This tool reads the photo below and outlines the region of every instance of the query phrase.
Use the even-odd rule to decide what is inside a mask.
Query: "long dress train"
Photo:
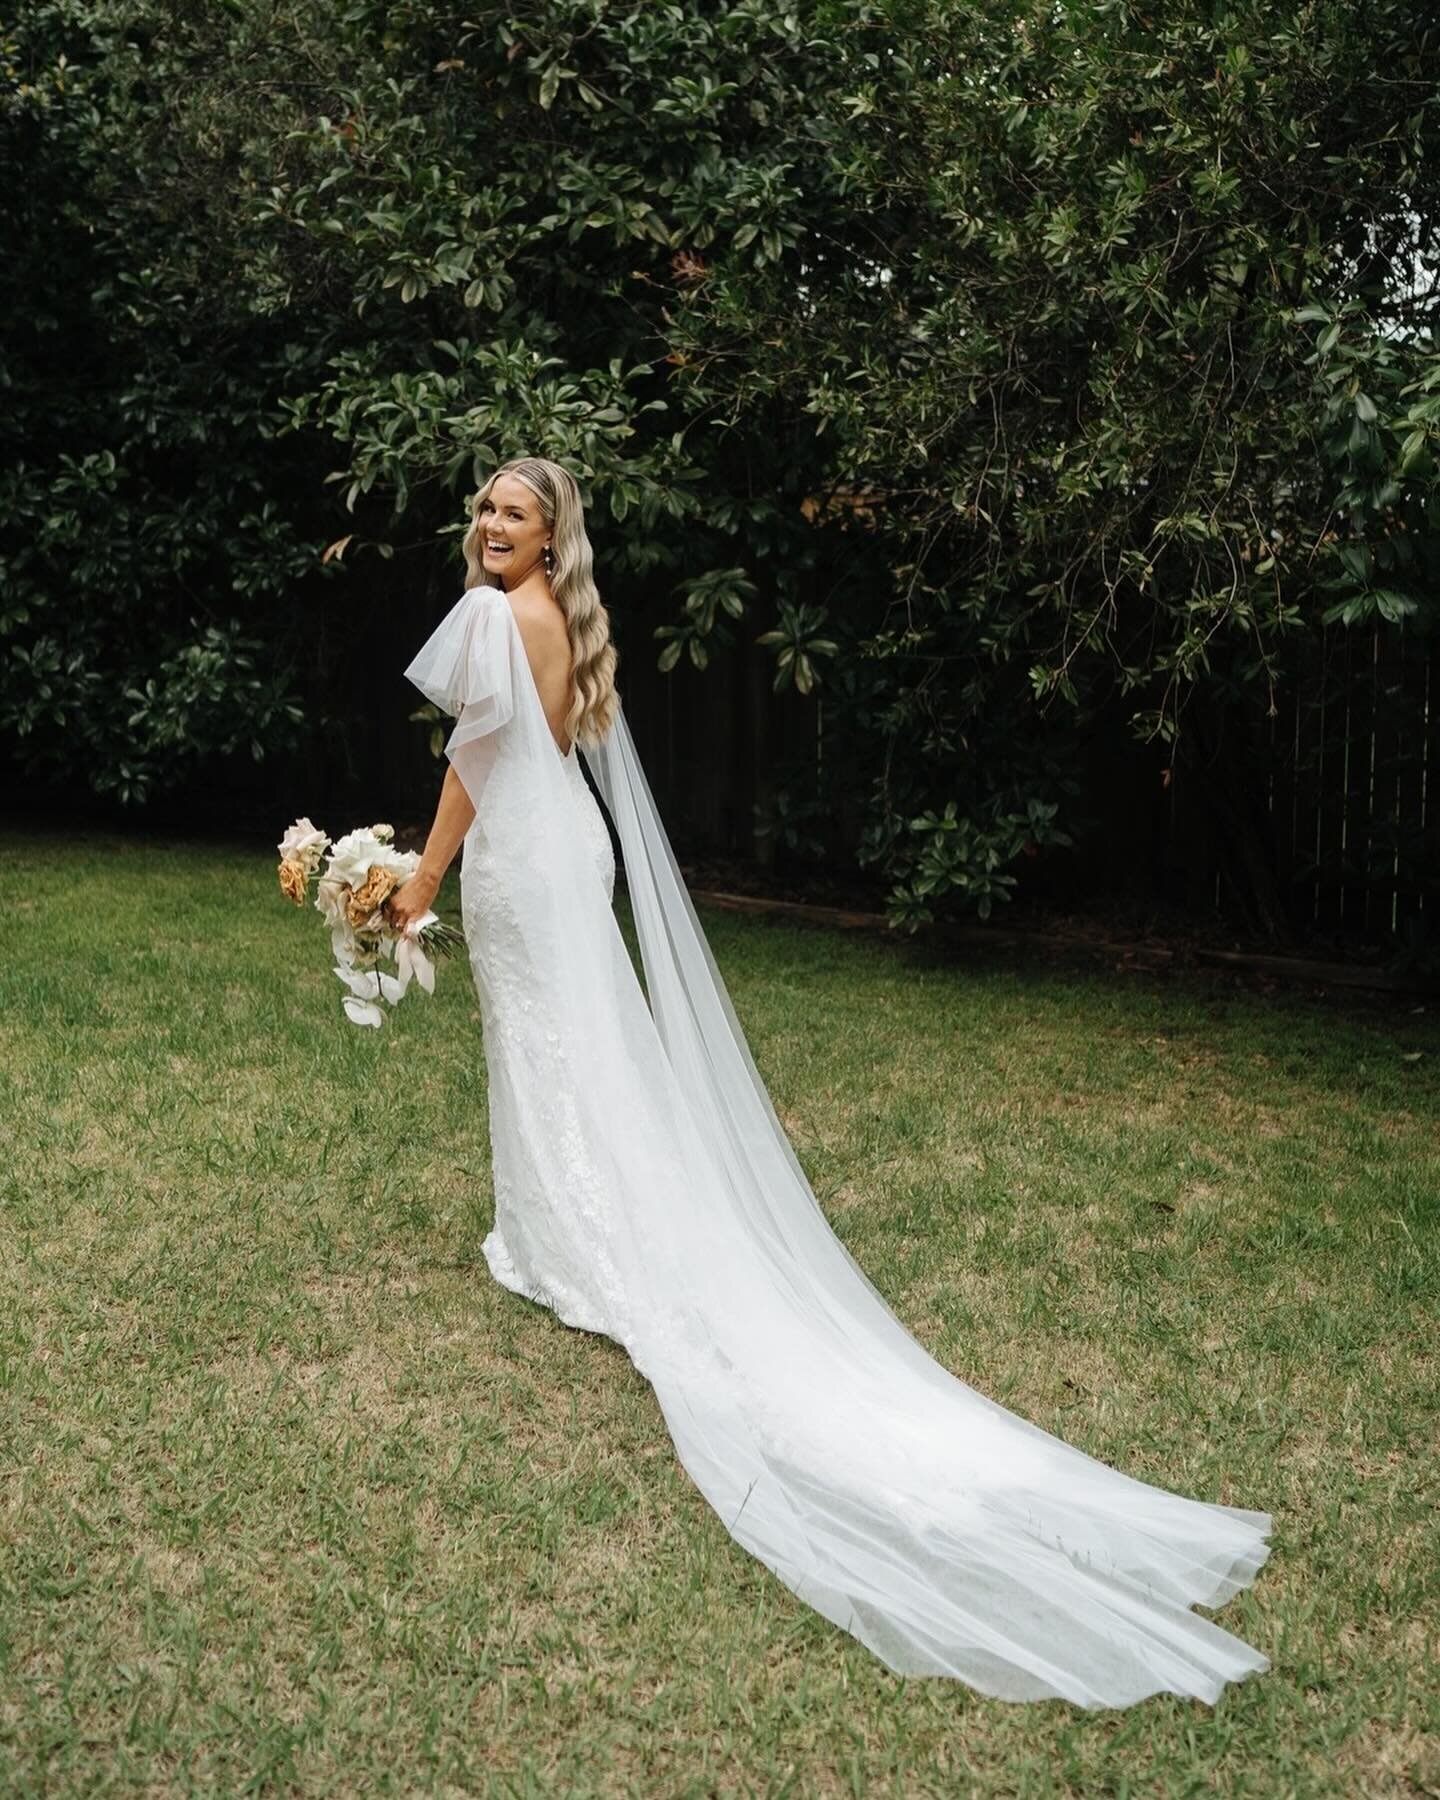
[[[480,1007],[488,1076],[496,1216],[484,1250],[493,1277],[576,1326],[613,1337],[653,1386],[682,1464],[735,1538],[808,1603],[902,1674],[946,1674],[1008,1701],[1061,1697],[1087,1707],[1126,1705],[1162,1690],[1214,1702],[1225,1684],[1268,1666],[1264,1655],[1190,1608],[1219,1605],[1251,1581],[1267,1556],[1268,1515],[1179,1496],[1119,1473],[988,1400],[945,1369],[908,1333],[829,1227],[772,1107],[675,863],[621,710],[604,742],[584,754],[617,833],[645,976],[642,989],[612,909],[615,865],[609,830],[577,760],[554,743],[509,602],[501,590],[479,586],[463,594],[405,671],[424,694],[457,720],[446,749],[477,809],[463,849],[462,911]]]

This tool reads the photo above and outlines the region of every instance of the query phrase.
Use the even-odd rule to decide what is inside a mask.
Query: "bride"
[[[1214,1702],[1226,1683],[1268,1666],[1261,1653],[1190,1608],[1220,1605],[1252,1580],[1267,1555],[1268,1515],[1178,1496],[1115,1471],[997,1405],[949,1373],[911,1337],[829,1227],[772,1107],[677,868],[627,728],[576,481],[556,463],[528,457],[502,466],[477,494],[465,546],[469,586],[405,671],[455,721],[443,791],[420,866],[389,906],[400,927],[426,912],[462,839],[462,914],[481,1010],[493,1154],[495,1221],[483,1249],[494,1279],[578,1327],[618,1341],[654,1388],[680,1460],[732,1535],[803,1599],[904,1675],[949,1675],[1007,1701],[1060,1697],[1086,1707],[1124,1706],[1161,1690]],[[615,867],[610,832],[578,762],[578,744],[616,830],[643,968],[643,990],[612,910]]]

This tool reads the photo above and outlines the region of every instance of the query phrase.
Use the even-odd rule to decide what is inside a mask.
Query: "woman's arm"
[[[429,909],[453,858],[475,817],[475,807],[452,764],[447,770],[433,823],[416,872],[396,890],[387,904],[386,912],[401,930]]]

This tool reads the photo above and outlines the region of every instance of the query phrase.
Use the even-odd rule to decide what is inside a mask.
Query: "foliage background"
[[[528,8],[53,0],[0,33],[0,207],[5,234],[0,577],[0,743],[26,788],[58,803],[272,813],[303,787],[314,807],[402,801],[429,769],[397,672],[427,622],[454,596],[464,497],[502,456],[556,455],[583,479],[635,716],[666,749],[675,830],[798,862],[859,861],[906,924],[1003,901],[1023,869],[1062,893],[1127,848],[1127,880],[1143,882],[1176,794],[1214,849],[1217,891],[1252,928],[1292,936],[1307,924],[1255,783],[1284,713],[1341,639],[1431,641],[1437,525],[1433,25],[1406,5],[1034,5],[897,0],[715,7],[550,0]],[[1394,814],[1351,835],[1345,879],[1405,881],[1415,926],[1435,879],[1435,822],[1417,800],[1429,729],[1429,675],[1393,685]],[[710,810],[682,807],[714,761]]]

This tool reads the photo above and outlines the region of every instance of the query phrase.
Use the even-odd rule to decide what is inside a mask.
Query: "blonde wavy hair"
[[[567,470],[546,458],[514,459],[497,468],[471,501],[471,523],[463,541],[469,587],[488,585],[489,579],[482,563],[480,509],[499,475],[513,475],[535,494],[551,534],[552,563],[548,583],[565,616],[572,654],[573,699],[564,723],[567,735],[574,741],[594,746],[609,733],[619,702],[614,679],[618,658],[610,637],[610,619],[593,580],[593,554],[585,527],[583,505],[577,482]]]

